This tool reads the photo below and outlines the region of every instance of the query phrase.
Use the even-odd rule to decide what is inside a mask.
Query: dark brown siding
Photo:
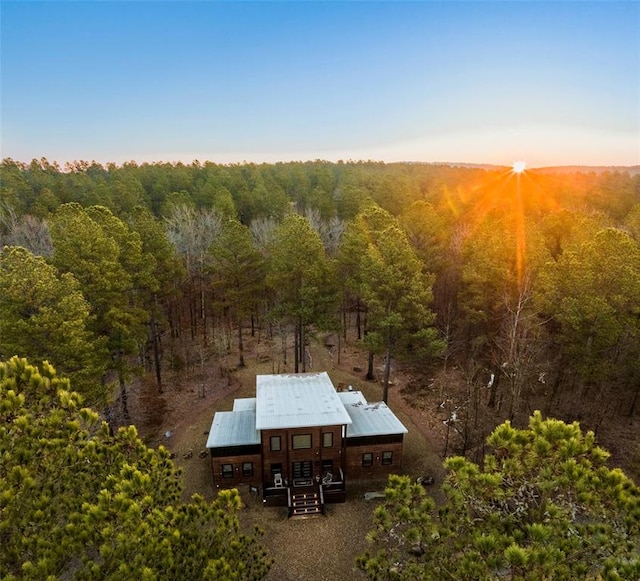
[[[211,458],[214,484],[220,488],[232,488],[242,484],[258,486],[262,486],[262,465],[260,453],[251,455],[240,455],[224,457],[215,457]],[[248,475],[243,474],[243,463],[253,463],[253,475]],[[232,469],[231,476],[227,477],[223,475],[223,465],[231,465]]]
[[[394,442],[394,443],[351,446],[346,447],[346,474],[349,479],[363,479],[379,477],[394,473],[400,473],[402,466],[402,442]],[[392,455],[392,463],[387,465],[383,464],[383,454],[390,451]],[[364,454],[371,454],[371,466],[363,466],[363,458]]]
[[[339,468],[343,468],[342,433],[342,426],[326,426],[322,427],[295,428],[282,430],[262,430],[263,472],[266,485],[272,486],[271,471],[272,464],[282,464],[282,476],[291,484],[292,476],[291,470],[293,462],[312,462],[312,476],[322,476],[323,461],[332,461],[333,469],[337,474]],[[293,449],[293,436],[311,434],[311,448]],[[281,436],[281,451],[272,451],[270,447],[272,436]],[[323,433],[332,433],[333,446],[327,447],[323,446]]]
[[[392,473],[400,473],[402,468],[403,435],[364,437],[342,441],[342,426],[324,426],[319,427],[278,430],[264,430],[261,435],[262,441],[260,448],[252,447],[228,449],[229,456],[211,458],[214,484],[218,487],[228,488],[246,484],[268,488],[274,486],[272,465],[280,465],[282,477],[290,486],[293,482],[292,466],[294,462],[311,463],[310,475],[314,477],[321,476],[330,469],[336,478],[342,468],[346,479],[362,479],[383,477]],[[293,449],[293,436],[307,434],[311,435],[311,448]],[[280,451],[272,451],[270,447],[272,436],[280,436]],[[246,461],[253,463],[253,475],[243,475],[243,465]],[[323,447],[325,433],[332,433],[332,446]],[[371,466],[363,465],[363,454],[370,454]],[[384,463],[384,453],[391,453],[391,461],[388,465]],[[223,465],[231,465],[231,471],[223,472]]]

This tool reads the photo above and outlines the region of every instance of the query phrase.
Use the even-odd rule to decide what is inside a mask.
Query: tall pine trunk
[[[391,342],[389,337],[387,343],[385,357],[385,362],[383,384],[383,402],[386,403],[388,402],[388,393],[390,377],[391,361]]]
[[[239,358],[238,367],[245,367],[244,354],[244,350],[242,332],[242,324],[240,319],[238,319],[238,342]]]
[[[374,380],[375,378],[373,367],[374,363],[374,353],[373,351],[369,351],[368,358],[368,366],[367,370],[366,379],[370,381]]]
[[[158,328],[158,323],[154,315],[151,320],[152,343],[153,347],[154,364],[158,393],[163,393],[161,372],[160,353],[159,337]]]
[[[299,372],[299,354],[300,332],[299,325],[296,323],[294,331],[294,372],[297,373]]]

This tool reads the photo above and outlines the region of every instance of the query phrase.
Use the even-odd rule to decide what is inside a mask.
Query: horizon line
[[[69,165],[80,163],[96,164],[106,168],[111,165],[122,168],[125,164],[148,165],[170,164],[174,165],[181,164],[187,166],[198,164],[211,164],[223,166],[250,165],[271,165],[295,163],[305,164],[310,163],[351,164],[361,164],[368,163],[390,165],[408,164],[413,165],[427,165],[476,168],[480,169],[487,168],[507,168],[512,167],[513,163],[450,161],[399,160],[387,161],[382,159],[366,158],[329,159],[320,157],[292,159],[268,160],[259,161],[248,159],[233,161],[218,161],[209,158],[205,159],[192,158],[187,162],[187,158],[173,159],[169,156],[165,159],[161,158],[147,159],[122,159],[118,161],[100,161],[95,159],[83,158],[68,159],[64,161],[50,160],[47,156],[33,157],[28,161],[19,160],[8,156],[3,156],[1,162],[10,161],[20,164],[28,165],[34,161],[39,162],[45,160],[50,164],[62,169]],[[580,163],[560,163],[533,166],[527,165],[527,171],[560,168],[600,168],[623,169],[640,169],[640,164]]]

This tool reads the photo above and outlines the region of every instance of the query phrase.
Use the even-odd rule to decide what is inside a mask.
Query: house
[[[207,442],[215,487],[227,488],[245,484],[261,489],[264,502],[270,505],[289,505],[291,515],[322,511],[325,503],[345,501],[347,479],[365,479],[400,472],[402,464],[403,438],[407,430],[385,403],[368,403],[360,391],[337,392],[326,372],[300,374],[260,375],[256,376],[256,398],[235,399],[232,411],[217,412],[214,416]]]

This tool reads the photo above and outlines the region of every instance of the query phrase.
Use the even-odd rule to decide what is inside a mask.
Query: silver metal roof
[[[352,421],[326,372],[316,373],[269,375],[257,375],[256,380],[256,426],[257,430],[351,424]]]
[[[242,411],[224,411],[215,413],[207,441],[207,448],[225,447],[260,444],[260,434],[256,429],[256,413],[252,410],[244,410]]]
[[[384,402],[368,403],[361,392],[354,391],[350,392],[340,392],[338,395],[352,420],[351,424],[347,426],[346,438],[355,437],[399,434],[408,433],[407,429]]]
[[[256,407],[256,397],[252,398],[239,398],[234,400],[233,411],[242,411],[251,410],[255,411]]]
[[[367,405],[367,401],[361,391],[347,391],[343,392],[339,392],[338,394],[342,402],[345,406],[351,404],[358,404]]]

